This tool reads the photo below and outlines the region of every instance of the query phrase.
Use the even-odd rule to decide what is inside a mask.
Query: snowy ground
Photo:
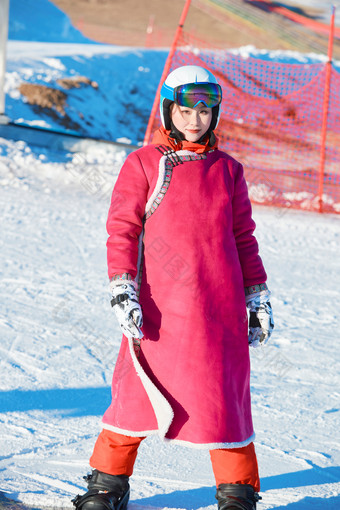
[[[106,275],[105,222],[112,188],[127,151],[107,145],[91,145],[80,154],[54,152],[0,138],[1,275],[0,344],[0,489],[10,497],[36,507],[71,507],[70,499],[84,488],[82,477],[89,471],[88,460],[100,427],[100,419],[110,400],[110,381],[120,341],[120,334],[110,309]],[[340,217],[279,209],[254,207],[257,235],[268,274],[276,323],[273,339],[266,349],[252,351],[252,391],[257,450],[262,480],[262,500],[258,509],[317,510],[340,509],[339,380]],[[106,137],[139,143],[145,130],[145,119],[120,110],[126,91],[134,90],[146,118],[164,61],[165,53],[93,45],[45,44],[11,41],[8,46],[6,85],[6,109],[12,121],[53,129],[61,128],[52,118],[37,115],[21,98],[17,89],[22,81],[51,85],[59,77],[83,74],[99,81],[100,92],[87,91],[70,97],[69,111],[79,120],[80,102],[86,105],[83,128],[86,135]],[[215,508],[214,485],[208,453],[161,443],[156,437],[142,443],[132,482],[131,510],[140,510],[145,507],[193,510]],[[28,18],[21,6],[28,2],[18,1],[11,3],[12,22],[21,22],[22,39],[34,40],[34,29],[47,36],[46,41],[54,41],[52,28],[65,35],[59,42],[82,42],[70,29],[68,21],[61,17],[57,28],[47,24],[51,17],[42,8],[34,11],[34,23]],[[234,50],[242,56],[308,63],[322,58],[287,52],[273,52],[247,47]],[[302,0],[298,3],[329,9],[330,1]]]
[[[121,337],[110,309],[106,275],[105,224],[111,190],[127,151],[109,146],[92,146],[81,154],[55,153],[0,139],[1,271],[0,289],[2,298],[0,325],[1,344],[0,379],[0,489],[10,497],[37,507],[70,507],[70,499],[85,487],[82,478],[89,470],[88,460],[100,427],[100,418],[110,400],[110,379]],[[339,398],[339,382],[340,220],[339,216],[321,215],[290,210],[254,207],[260,250],[268,272],[277,327],[270,345],[266,349],[252,351],[252,388],[254,421],[257,434],[256,444],[262,480],[262,501],[258,509],[317,510],[339,509],[340,505]],[[132,480],[131,510],[147,506],[191,509],[214,508],[214,484],[208,453],[164,444],[153,437],[142,444]]]

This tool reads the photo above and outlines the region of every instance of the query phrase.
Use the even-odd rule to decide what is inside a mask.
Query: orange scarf
[[[183,150],[187,150],[193,152],[199,153],[203,153],[218,147],[218,142],[217,137],[213,146],[209,146],[209,137],[204,144],[192,142],[186,140],[180,141],[170,137],[170,130],[165,130],[165,128],[161,127],[154,133],[153,138],[151,143],[159,145],[160,144],[166,145],[176,151]]]

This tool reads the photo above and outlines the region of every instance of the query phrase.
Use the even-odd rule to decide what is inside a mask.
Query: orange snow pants
[[[122,435],[105,429],[99,434],[96,442],[93,453],[90,459],[90,467],[111,475],[123,475],[131,476],[136,458],[138,448],[144,437],[134,437]],[[221,483],[250,484],[257,493],[260,489],[260,484],[257,460],[255,452],[254,444],[250,443],[249,445],[241,448],[225,449],[218,449],[210,450],[211,461],[217,488]]]

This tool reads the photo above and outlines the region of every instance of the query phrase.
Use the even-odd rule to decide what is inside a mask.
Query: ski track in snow
[[[106,273],[105,224],[111,190],[126,155],[125,150],[92,146],[81,154],[55,154],[18,142],[0,140],[1,272],[0,420],[1,442],[0,487],[8,496],[35,507],[71,507],[70,499],[85,488],[82,476],[89,472],[88,460],[100,427],[100,419],[110,400],[110,380],[120,341],[120,334],[110,309]],[[339,427],[339,357],[338,338],[340,283],[340,217],[283,209],[254,207],[257,238],[268,275],[276,324],[274,335],[268,347],[251,351],[253,412],[262,485],[260,509],[283,508],[290,510],[340,508]],[[186,509],[215,508],[215,490],[208,452],[162,443],[154,436],[142,443],[132,482],[131,510],[140,510],[147,507]]]

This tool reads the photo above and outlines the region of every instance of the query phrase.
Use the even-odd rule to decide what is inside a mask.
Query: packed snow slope
[[[89,471],[88,460],[100,428],[100,419],[110,401],[110,381],[119,347],[121,336],[110,307],[107,286],[105,224],[112,188],[128,151],[105,144],[82,146],[77,153],[56,152],[38,147],[39,135],[37,131],[37,145],[0,139],[1,274],[0,345],[0,489],[9,497],[35,507],[71,508],[70,499],[84,489],[83,475]],[[258,509],[333,510],[340,508],[339,395],[339,370],[340,228],[339,217],[299,212],[293,210],[255,207],[254,212],[261,252],[268,274],[276,323],[272,340],[266,348],[251,351],[253,411],[263,497]],[[56,85],[56,79],[84,74],[100,86],[71,90],[66,111],[70,119],[81,126],[81,133],[139,144],[165,56],[165,52],[151,52],[86,44],[61,44],[9,41],[6,82],[6,109],[12,120],[49,129],[67,130],[61,119],[28,105],[18,91],[21,82]],[[132,481],[131,510],[140,510],[148,507],[195,510],[215,508],[214,483],[208,452],[161,443],[156,437],[142,443]],[[246,58],[252,53],[261,58],[296,59],[303,63],[315,57],[244,48],[236,50]]]
[[[105,224],[111,190],[127,151],[107,145],[90,146],[80,153],[56,153],[19,142],[0,139],[1,277],[0,443],[1,460],[0,489],[10,497],[36,507],[71,507],[70,499],[85,487],[82,478],[89,470],[88,460],[100,427],[100,419],[110,401],[110,380],[121,338],[119,330],[110,308],[106,272]],[[261,252],[269,277],[276,327],[270,344],[265,349],[251,350],[253,414],[257,436],[256,444],[262,481],[262,509],[338,509],[340,504],[339,399],[339,353],[338,336],[340,288],[340,261],[339,256],[340,226],[339,217],[279,209],[254,207],[254,213]],[[142,444],[132,480],[131,510],[152,506],[157,508],[212,509],[214,504],[214,482],[208,452],[165,444],[152,437]]]

